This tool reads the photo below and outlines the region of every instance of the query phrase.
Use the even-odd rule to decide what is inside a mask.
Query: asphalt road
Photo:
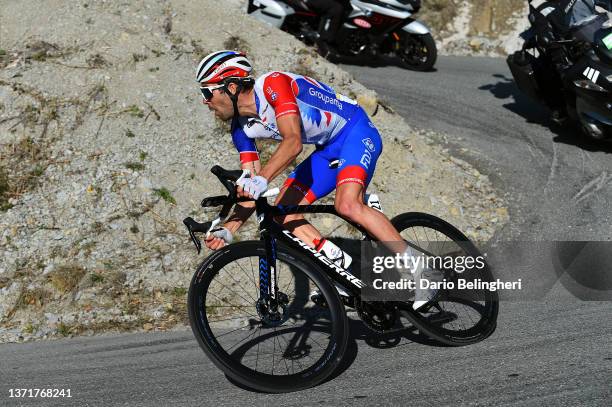
[[[504,233],[503,240],[612,240],[612,145],[596,145],[582,139],[579,131],[570,126],[551,129],[547,111],[522,95],[515,86],[504,59],[469,57],[441,57],[436,65],[437,72],[411,72],[395,67],[342,66],[362,83],[375,90],[412,126],[436,131],[447,136],[439,138],[454,154],[473,164],[483,173],[489,175],[498,191],[509,201],[511,221]]]
[[[609,345],[612,331],[609,321],[610,304],[555,300],[547,302],[502,304],[497,331],[486,341],[469,347],[449,348],[423,344],[418,338],[401,337],[398,345],[387,349],[376,347],[374,337],[357,322],[352,323],[353,340],[347,359],[347,369],[337,377],[313,389],[290,394],[274,395],[255,393],[236,387],[206,358],[189,332],[120,335],[1,346],[0,405],[38,405],[215,406],[268,405],[439,405],[607,406],[612,396],[612,349]],[[8,388],[71,388],[72,399],[8,399]]]
[[[344,369],[338,376],[314,389],[283,395],[268,395],[247,391],[232,384],[203,354],[190,331],[106,336],[0,346],[0,405],[117,405],[142,406],[333,405],[435,405],[608,406],[612,397],[611,302],[580,301],[565,288],[572,285],[553,280],[537,301],[501,302],[497,331],[483,343],[460,348],[439,347],[413,336],[400,336],[395,346],[381,348],[376,338],[356,320],[351,325],[352,338]],[[368,86],[377,89],[410,124],[448,134],[441,142],[486,173],[509,200],[512,224],[501,234],[505,237],[528,239],[610,239],[610,200],[612,172],[609,151],[578,143],[569,130],[556,134],[541,123],[546,120],[545,112],[521,98],[510,82],[508,72],[502,60],[471,58],[441,58],[436,73],[413,73],[394,68],[346,67]],[[72,399],[9,399],[9,388],[71,388]],[[511,277],[513,270],[509,266],[499,273]],[[535,275],[541,271],[535,266],[527,272]]]

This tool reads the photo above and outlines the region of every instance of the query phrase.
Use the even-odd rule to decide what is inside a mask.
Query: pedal
[[[318,289],[314,289],[310,294],[310,300],[314,302],[316,305],[327,308],[328,305],[324,298],[322,294]],[[341,300],[344,305],[349,307],[354,308],[354,297],[351,296],[342,289],[340,287],[336,286]]]
[[[328,305],[324,298],[324,297],[321,292],[315,289],[311,292],[310,296],[310,300],[314,302],[317,305],[324,308],[328,308]]]

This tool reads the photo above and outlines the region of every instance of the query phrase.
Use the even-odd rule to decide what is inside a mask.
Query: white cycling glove
[[[220,238],[225,241],[226,244],[230,244],[232,242],[233,238],[232,234],[227,228],[223,227],[222,228],[213,230],[211,234],[215,237]]]
[[[242,178],[237,181],[237,185],[241,186],[244,190],[246,192],[252,195],[254,199],[258,199],[260,195],[266,191],[268,186],[268,182],[264,177],[260,176],[256,176],[252,178]]]

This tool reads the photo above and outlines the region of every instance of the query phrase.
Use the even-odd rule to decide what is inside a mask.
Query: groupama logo
[[[331,104],[335,106],[340,110],[344,109],[343,108],[342,103],[334,97],[332,97],[328,95],[326,95],[319,91],[313,88],[309,88],[308,93],[312,96],[318,98],[326,104]]]

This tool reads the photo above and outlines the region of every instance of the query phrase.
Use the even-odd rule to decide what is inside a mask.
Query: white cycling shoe
[[[416,284],[415,291],[415,296],[413,306],[413,310],[418,311],[422,310],[424,307],[437,297],[439,290],[435,288],[425,287],[421,289],[421,283],[424,279],[430,282],[440,282],[443,278],[443,274],[441,271],[432,269],[423,269],[415,272],[414,279]]]

